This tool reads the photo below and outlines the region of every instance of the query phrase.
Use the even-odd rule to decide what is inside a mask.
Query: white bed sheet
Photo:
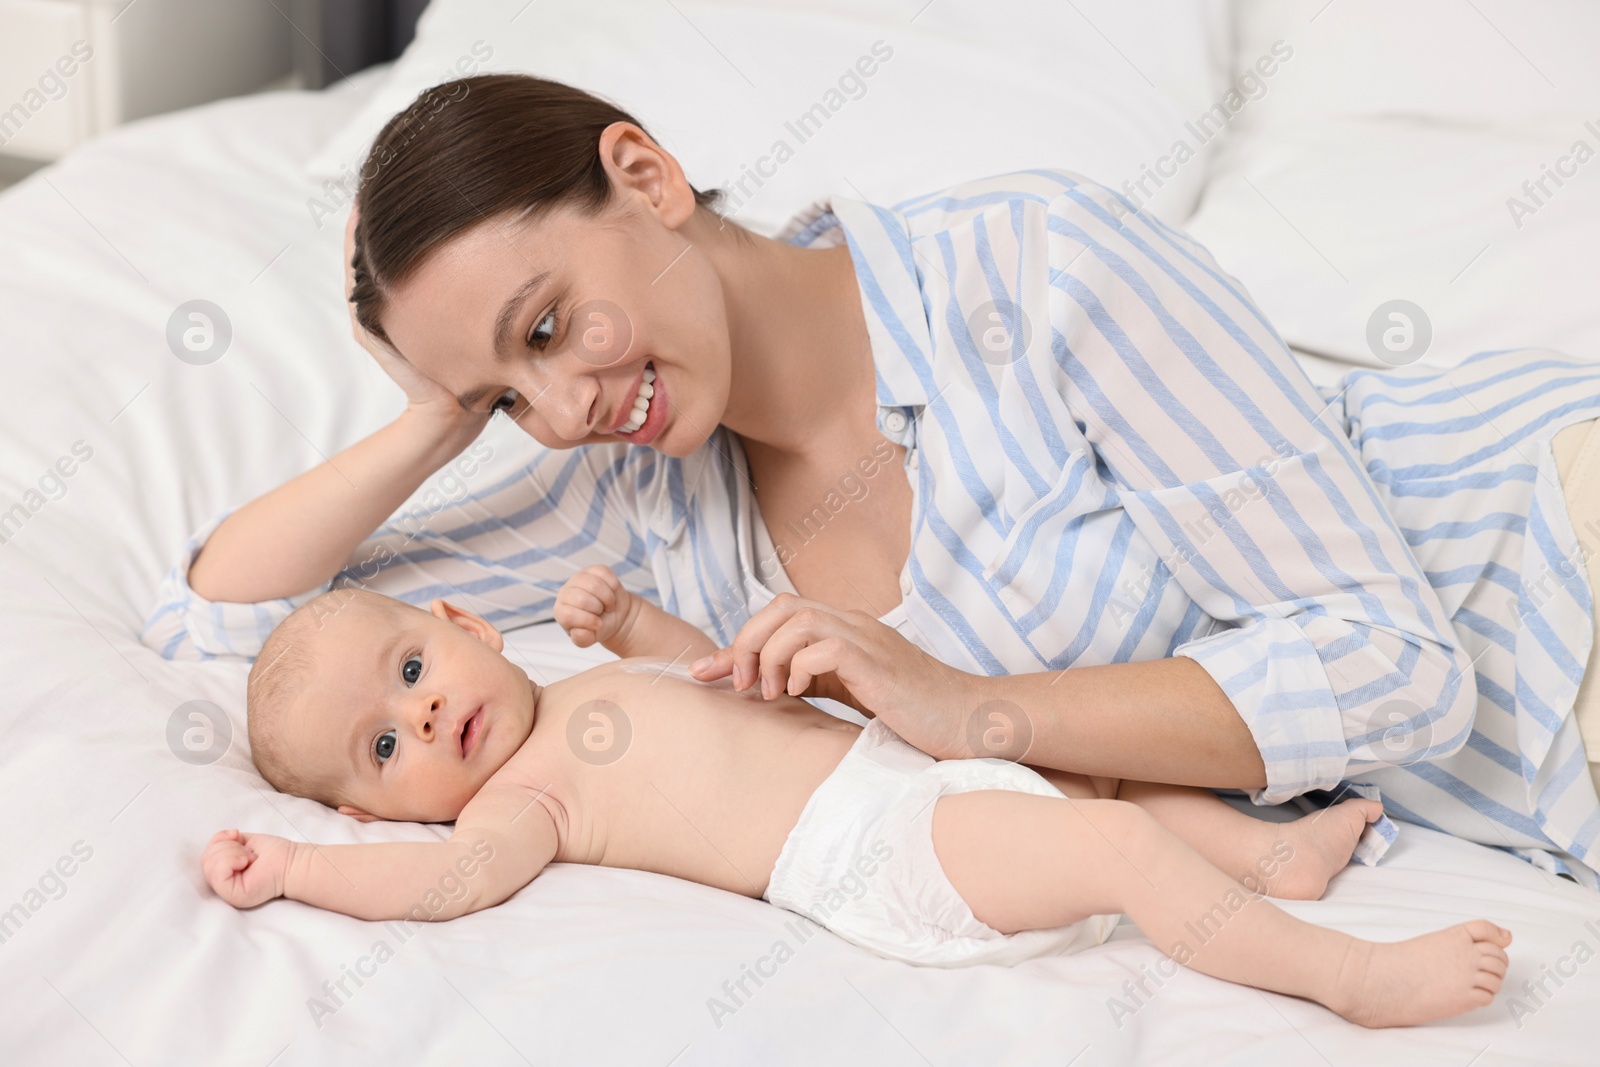
[[[1289,905],[1295,913],[1366,936],[1394,939],[1482,915],[1516,932],[1507,990],[1493,1007],[1441,1025],[1401,1032],[1364,1032],[1319,1007],[1182,972],[1130,1017],[1115,1018],[1108,1000],[1162,957],[1130,927],[1094,951],[1007,968],[921,969],[880,959],[819,933],[731,1016],[714,1022],[707,1002],[789,933],[789,915],[760,902],[645,873],[556,866],[503,906],[399,940],[393,929],[285,902],[236,913],[203,886],[197,856],[212,831],[233,824],[325,841],[429,838],[441,830],[411,825],[361,826],[313,803],[265,791],[242,745],[243,664],[170,664],[138,644],[137,631],[158,579],[185,533],[222,506],[247,499],[379,426],[402,401],[348,338],[338,289],[338,221],[317,230],[308,211],[304,161],[357,107],[367,84],[331,93],[255,97],[124,129],[0,197],[0,335],[9,405],[0,429],[0,510],[22,500],[47,467],[82,439],[94,453],[0,550],[0,807],[0,911],[21,903],[28,918],[0,944],[1,1060],[11,1064],[523,1064],[1000,1064],[1230,1063],[1593,1064],[1600,990],[1600,897],[1495,852],[1410,827],[1379,868],[1347,870],[1322,902]],[[194,297],[221,304],[234,324],[231,350],[209,367],[179,363],[163,340],[171,310]],[[229,712],[236,737],[228,754],[210,767],[180,763],[165,740],[174,709],[201,698]],[[522,661],[551,679],[595,660],[545,625],[511,635]],[[332,1014],[314,1020],[310,1000],[357,965],[370,972]],[[1519,989],[1554,968],[1573,971],[1536,1003]],[[58,885],[44,875],[77,845],[92,854]],[[496,464],[513,464],[527,443],[496,429]],[[382,939],[395,951],[382,965],[360,964]]]

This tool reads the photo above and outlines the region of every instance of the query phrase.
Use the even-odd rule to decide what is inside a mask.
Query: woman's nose
[[[585,374],[571,374],[564,377],[546,380],[534,391],[527,394],[531,397],[530,408],[535,409],[552,431],[566,441],[580,441],[595,433],[606,430],[597,423],[607,415],[601,410],[599,386],[592,376]]]

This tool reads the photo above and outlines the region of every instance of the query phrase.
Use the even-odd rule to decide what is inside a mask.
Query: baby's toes
[[[1463,924],[1474,941],[1483,944],[1491,944],[1503,948],[1511,944],[1512,936],[1510,931],[1487,920],[1474,920]]]
[[[1478,985],[1497,991],[1508,969],[1509,961],[1504,951],[1497,946],[1484,944],[1479,944],[1480,953],[1477,961]]]
[[[1474,988],[1486,991],[1491,997],[1501,989],[1504,977],[1504,969],[1497,971],[1480,965],[1473,981]]]

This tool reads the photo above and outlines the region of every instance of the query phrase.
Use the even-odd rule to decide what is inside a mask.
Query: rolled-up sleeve
[[[170,660],[207,660],[222,657],[254,657],[273,628],[299,606],[329,586],[307,591],[303,595],[248,604],[209,601],[193,591],[187,579],[191,564],[213,532],[235,509],[229,509],[211,519],[186,542],[177,563],[168,571],[157,591],[157,601],[140,636],[143,643]]]
[[[188,585],[189,568],[209,536],[232,511],[221,513],[192,536],[158,589],[157,601],[142,633],[142,642],[170,659],[254,658],[272,630],[297,607],[334,586],[356,586],[424,607],[437,596],[477,613],[503,630],[552,619],[555,594],[574,572],[595,563],[609,565],[631,591],[654,596],[655,580],[641,527],[637,522],[641,486],[650,482],[652,460],[647,451],[620,446],[589,446],[567,450],[541,450],[525,466],[471,493],[449,490],[461,480],[435,479],[354,550],[344,569],[326,584],[294,596],[253,603],[211,602]]]
[[[1472,671],[1437,598],[1336,417],[1237,281],[1225,274],[1202,247],[1087,183],[1068,191],[1050,203],[1051,260],[1070,265],[1052,278],[1052,353],[1062,394],[1117,491],[1120,503],[1178,585],[1214,621],[1172,652],[1199,662],[1231,699],[1262,753],[1268,785],[1253,798],[1269,804],[1335,784],[1360,769],[1446,756],[1466,743],[1477,703]]]

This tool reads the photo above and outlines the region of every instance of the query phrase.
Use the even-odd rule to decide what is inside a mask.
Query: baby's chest
[[[792,701],[792,710],[781,710],[743,695],[663,677],[657,685],[626,684],[578,700],[553,739],[559,747],[552,755],[561,760],[562,803],[566,810],[562,859],[657,871],[722,885],[715,871],[723,856],[770,864],[808,797],[853,739],[840,725],[803,701]],[[746,893],[748,887],[728,884],[723,887]]]

